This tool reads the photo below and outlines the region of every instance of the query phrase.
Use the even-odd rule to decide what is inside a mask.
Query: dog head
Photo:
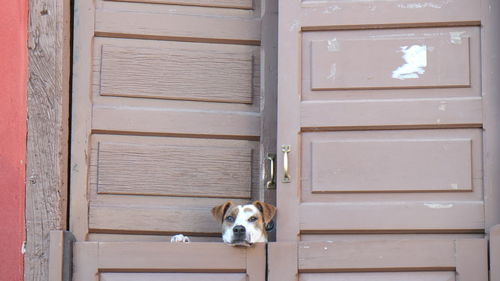
[[[259,242],[267,242],[267,238],[266,225],[270,223],[276,212],[276,208],[275,207],[264,202],[256,201],[251,204],[241,205],[236,205],[229,201],[221,205],[217,206],[212,209],[212,214],[218,221],[222,223],[222,236],[224,243],[225,243],[237,246],[250,246],[254,243]]]

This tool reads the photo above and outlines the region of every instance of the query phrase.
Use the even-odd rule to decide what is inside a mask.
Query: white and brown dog
[[[256,201],[250,204],[240,205],[236,205],[229,201],[221,205],[217,206],[212,209],[212,214],[218,221],[222,223],[222,238],[224,243],[236,246],[250,246],[254,243],[263,242],[267,242],[267,232],[271,227],[272,223],[272,219],[276,213],[276,208],[273,206],[264,202]],[[181,234],[171,237],[171,242],[189,242],[189,238]]]

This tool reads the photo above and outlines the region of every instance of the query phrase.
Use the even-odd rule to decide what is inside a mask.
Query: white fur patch
[[[222,238],[225,243],[232,244],[234,235],[233,228],[236,226],[241,226],[245,227],[246,231],[245,242],[251,244],[258,242],[267,242],[267,237],[263,232],[264,226],[256,227],[259,221],[251,222],[248,220],[253,216],[258,216],[260,211],[253,204],[248,204],[244,205],[237,206],[238,210],[239,210],[236,218],[234,224],[230,227],[223,230]]]
[[[188,243],[190,242],[190,238],[182,234],[178,234],[171,237],[171,243]]]

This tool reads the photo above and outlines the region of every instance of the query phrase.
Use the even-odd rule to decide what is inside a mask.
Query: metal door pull
[[[291,146],[289,145],[282,145],[281,148],[282,148],[283,156],[283,162],[284,174],[282,180],[283,183],[288,183],[290,182],[289,167],[289,159],[288,154],[291,150]]]
[[[265,184],[266,188],[271,189],[275,188],[275,164],[274,166],[275,158],[275,154],[273,153],[267,153],[266,157],[266,161],[269,161],[269,170],[267,179],[268,179]]]

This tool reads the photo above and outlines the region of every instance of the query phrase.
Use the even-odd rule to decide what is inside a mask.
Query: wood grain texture
[[[48,280],[49,230],[66,229],[68,138],[69,82],[70,0],[35,0],[29,2],[29,36],[28,41],[29,75],[27,91],[28,122],[26,176],[26,209],[25,213],[26,235],[26,252],[24,256],[24,280]]]
[[[167,4],[180,5],[193,6],[210,7],[227,8],[248,9],[252,9],[253,5],[252,4],[252,0],[129,0],[128,2],[150,3]],[[112,1],[120,1],[118,0],[109,0]]]
[[[101,95],[133,97],[144,97],[165,99],[192,100],[217,102],[252,103],[252,53],[246,53],[212,52],[205,50],[191,51],[179,49],[168,50],[137,48],[120,48],[104,45],[102,49],[101,61]]]
[[[98,144],[97,177],[97,191],[101,194],[128,194],[151,195],[192,196],[251,198],[252,160],[252,150],[248,148],[228,148],[212,146],[188,146],[182,145],[160,146],[103,142]]]

